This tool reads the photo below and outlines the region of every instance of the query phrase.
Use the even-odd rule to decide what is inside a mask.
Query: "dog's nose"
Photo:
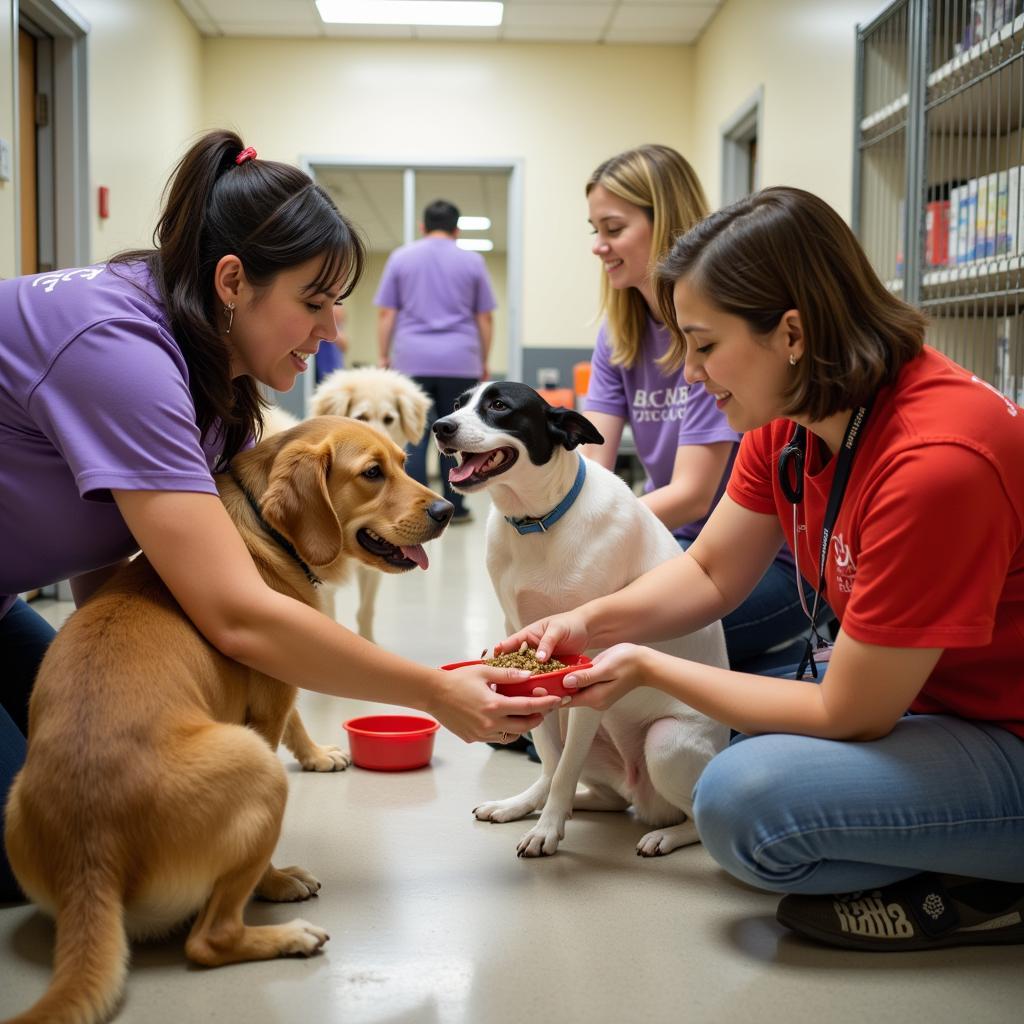
[[[452,437],[458,429],[457,425],[451,418],[445,417],[435,421],[432,427],[433,432],[438,439],[447,439]]]
[[[440,499],[431,503],[428,507],[427,512],[431,519],[441,525],[445,525],[451,520],[454,510],[454,506],[448,501]]]

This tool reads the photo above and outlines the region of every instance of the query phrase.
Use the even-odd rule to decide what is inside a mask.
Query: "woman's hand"
[[[506,697],[496,692],[492,687],[500,683],[521,683],[531,675],[527,670],[486,666],[468,666],[463,668],[439,672],[440,679],[434,701],[428,710],[450,731],[465,741],[510,742],[522,734],[538,726],[548,712],[560,706],[563,700],[558,696]],[[544,694],[543,687],[535,692]]]
[[[648,647],[623,642],[610,648],[595,657],[591,668],[577,670],[564,677],[563,684],[566,689],[579,688],[579,692],[571,698],[571,707],[589,707],[603,712],[632,690],[651,679],[650,656],[655,653]]]
[[[583,652],[591,645],[585,618],[579,609],[537,620],[494,646],[494,655],[519,650],[523,642],[537,650],[537,660],[542,662],[557,654],[577,655]]]

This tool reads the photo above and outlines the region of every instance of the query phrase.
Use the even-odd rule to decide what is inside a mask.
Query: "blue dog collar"
[[[571,507],[582,489],[586,475],[586,460],[582,455],[578,455],[579,463],[575,480],[570,490],[560,503],[550,512],[542,518],[529,517],[517,518],[505,516],[505,520],[522,535],[533,533],[544,533],[560,519]]]

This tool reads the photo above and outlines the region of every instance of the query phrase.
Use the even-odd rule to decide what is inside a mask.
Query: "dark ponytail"
[[[164,207],[154,233],[155,249],[119,253],[111,263],[145,262],[154,279],[189,370],[189,384],[202,437],[223,423],[223,451],[218,468],[223,468],[251,436],[258,437],[262,429],[262,409],[267,405],[252,377],[230,378],[230,350],[218,327],[214,272],[218,261],[227,253],[239,257],[249,282],[258,288],[269,286],[277,274],[318,256],[323,260],[311,291],[328,291],[343,282],[342,298],[351,293],[363,271],[365,249],[355,230],[326,193],[302,171],[285,163],[256,159],[234,162],[245,145],[236,133],[220,129],[204,135],[187,152],[173,172],[166,191]]]

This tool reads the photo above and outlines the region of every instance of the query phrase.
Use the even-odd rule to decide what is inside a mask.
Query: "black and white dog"
[[[574,451],[579,444],[604,442],[597,430],[582,414],[549,405],[535,390],[519,382],[485,383],[463,394],[454,413],[433,423],[438,449],[459,459],[448,480],[462,492],[488,489],[493,505],[487,524],[487,567],[511,633],[545,615],[564,611],[619,589],[658,564],[681,554],[675,538],[619,477]],[[582,707],[569,710],[567,733],[553,714],[532,734],[542,761],[542,776],[522,794],[476,807],[476,818],[496,822],[518,820],[542,807],[540,819],[517,844],[520,857],[554,854],[573,810],[623,810],[632,805],[639,819],[654,827],[636,846],[640,855],[658,855],[700,840],[691,819],[693,786],[706,764],[728,742],[728,729],[656,689],[641,686],[603,713]],[[728,668],[723,632],[718,621],[694,634],[651,646],[677,656]]]

